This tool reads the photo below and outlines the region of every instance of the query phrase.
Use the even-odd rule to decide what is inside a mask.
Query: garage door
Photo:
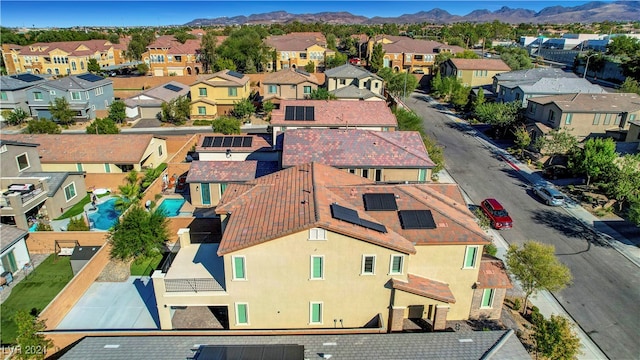
[[[164,73],[163,69],[155,69],[154,72],[154,76],[163,76],[164,74]]]
[[[140,107],[141,118],[148,119],[155,119],[157,114],[160,112],[160,109],[155,107],[150,108],[146,107],[144,108]]]

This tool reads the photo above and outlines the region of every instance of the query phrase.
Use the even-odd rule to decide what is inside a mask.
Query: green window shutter
[[[392,262],[392,272],[397,273],[402,273],[402,256],[394,256]]]
[[[238,324],[246,324],[248,323],[247,314],[247,305],[245,304],[237,304],[237,314]]]
[[[240,257],[235,257],[234,260],[235,278],[238,279],[244,279],[245,277],[245,273],[244,258]]]
[[[419,181],[426,181],[426,169],[419,169]]]
[[[221,195],[224,194],[225,191],[228,185],[227,183],[221,183],[220,186],[221,191]]]
[[[315,303],[313,304],[312,305],[312,311],[311,322],[314,323],[320,323],[321,321],[321,304],[319,303]]]
[[[77,163],[76,165],[77,167],[77,171],[83,171],[83,167],[81,163]]]
[[[481,307],[491,307],[491,304],[493,296],[493,289],[484,289],[483,294],[481,305]]]
[[[465,267],[470,268],[474,267],[475,263],[475,259],[477,250],[477,247],[468,247],[467,249],[465,261]]]
[[[106,173],[110,173],[110,164],[106,163],[104,165],[105,171]]]
[[[313,262],[312,267],[313,267],[312,272],[312,278],[317,279],[321,279],[323,276],[323,258],[321,257],[314,257],[312,258]]]

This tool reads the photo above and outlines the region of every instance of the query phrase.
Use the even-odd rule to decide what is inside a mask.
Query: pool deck
[[[53,231],[66,231],[70,220],[70,218],[59,220],[51,220],[50,223]],[[93,213],[97,211],[97,209],[93,207],[92,203],[87,203],[84,208],[84,212],[88,215]],[[116,198],[116,196],[109,195],[104,197],[98,198],[96,205],[99,205],[113,198]],[[91,231],[106,231],[108,230],[91,229]]]

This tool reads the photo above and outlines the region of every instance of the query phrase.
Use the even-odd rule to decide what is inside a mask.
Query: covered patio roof
[[[450,289],[448,284],[441,282],[413,275],[409,274],[407,276],[408,281],[405,281],[397,279],[392,279],[392,284],[393,288],[417,295],[448,303],[455,303],[456,301],[454,296]]]
[[[131,61],[133,62],[128,62],[120,64],[106,66],[101,68],[101,70],[115,70],[120,69],[125,67],[136,66],[142,63],[142,61]]]

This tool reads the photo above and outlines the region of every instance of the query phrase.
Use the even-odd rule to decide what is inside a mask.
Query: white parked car
[[[548,205],[553,206],[561,206],[565,203],[565,198],[563,194],[559,191],[552,187],[547,185],[538,185],[533,188],[533,192]]]

